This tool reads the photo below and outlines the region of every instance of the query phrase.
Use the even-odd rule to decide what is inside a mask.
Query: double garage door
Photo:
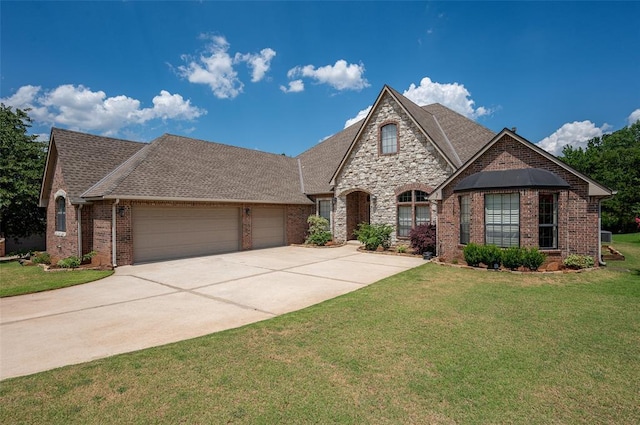
[[[239,207],[196,208],[133,206],[133,239],[134,263],[216,254],[241,250],[241,213]],[[263,248],[284,245],[284,208],[253,208],[251,212],[252,234],[252,248]]]

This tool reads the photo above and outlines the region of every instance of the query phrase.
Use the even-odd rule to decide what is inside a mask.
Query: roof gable
[[[40,197],[40,205],[45,207],[48,196],[47,191],[51,184],[56,161],[59,161],[66,186],[66,190],[72,203],[82,202],[80,196],[83,192],[101,179],[119,165],[145,146],[145,143],[92,135],[58,128],[52,128]]]
[[[554,156],[545,151],[538,146],[534,144],[510,130],[505,128],[492,139],[481,149],[474,155],[461,167],[457,170],[436,188],[430,197],[431,200],[442,200],[442,190],[467,169],[479,158],[483,155],[505,136],[509,136],[514,140],[528,148],[587,183],[589,196],[604,197],[611,196],[613,191],[598,183],[564,163]]]

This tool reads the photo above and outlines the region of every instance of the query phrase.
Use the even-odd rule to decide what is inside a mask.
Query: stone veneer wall
[[[346,195],[356,190],[367,192],[372,196],[370,222],[391,224],[395,228],[397,224],[397,214],[396,193],[398,187],[413,183],[432,187],[436,187],[453,172],[451,168],[398,104],[386,93],[378,105],[366,127],[357,141],[348,160],[337,177],[335,191],[337,199],[334,216],[335,239],[340,240],[347,240],[347,214]],[[397,154],[389,155],[380,155],[379,150],[380,125],[394,122],[398,127],[399,149]],[[392,241],[397,242],[395,230],[392,235]]]
[[[597,262],[599,250],[599,237],[598,199],[588,196],[588,184],[562,167],[552,162],[532,149],[515,140],[509,136],[505,136],[494,145],[442,190],[443,199],[438,206],[438,255],[445,261],[461,259],[464,246],[459,244],[459,193],[454,193],[453,189],[459,181],[472,174],[483,171],[492,171],[512,169],[539,168],[553,172],[572,186],[569,190],[539,190],[534,188],[467,192],[470,196],[470,242],[484,244],[484,194],[489,193],[520,193],[520,245],[524,247],[538,247],[538,193],[558,193],[558,249],[544,251],[548,256],[548,261],[558,261],[571,254],[591,255]]]

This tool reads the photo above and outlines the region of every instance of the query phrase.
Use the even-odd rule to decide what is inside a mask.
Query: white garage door
[[[230,207],[226,208],[190,208],[133,206],[133,234],[134,262],[142,262],[237,251],[240,249],[240,213],[239,208]]]
[[[281,246],[285,245],[285,219],[284,208],[254,208],[252,214],[252,245],[253,249]]]

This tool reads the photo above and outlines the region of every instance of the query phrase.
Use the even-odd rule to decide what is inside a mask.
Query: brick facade
[[[399,105],[389,94],[385,94],[381,99],[360,136],[355,142],[350,156],[337,177],[335,191],[337,200],[334,215],[334,237],[339,240],[351,239],[351,232],[358,223],[353,223],[369,216],[371,223],[386,223],[397,227],[397,196],[399,188],[414,184],[423,187],[436,187],[454,171],[439,154],[431,143]],[[380,127],[388,122],[398,125],[398,153],[380,155]],[[369,215],[361,210],[368,203],[362,198],[368,195],[370,200]],[[392,235],[392,241],[397,241],[395,230]],[[354,197],[355,192],[363,194]]]
[[[506,134],[442,189],[442,200],[438,205],[438,254],[445,261],[463,258],[462,253],[464,246],[460,244],[460,195],[470,195],[470,242],[485,244],[485,233],[484,198],[487,193],[520,193],[520,247],[538,247],[538,200],[541,193],[558,194],[558,249],[542,251],[548,255],[548,261],[560,260],[571,254],[591,255],[596,260],[599,254],[599,200],[588,195],[588,183],[529,147]],[[550,171],[565,180],[571,187],[567,189],[552,190],[531,188],[496,190],[479,190],[454,194],[453,189],[463,179],[477,172],[525,168],[538,168]]]
[[[78,256],[78,250],[77,207],[71,204],[67,191],[67,187],[64,181],[61,165],[56,159],[54,167],[55,170],[46,210],[46,221],[47,225],[46,240],[46,246],[54,264],[59,260],[71,256]],[[56,232],[56,199],[61,196],[64,197],[66,206],[65,221],[65,232]]]

